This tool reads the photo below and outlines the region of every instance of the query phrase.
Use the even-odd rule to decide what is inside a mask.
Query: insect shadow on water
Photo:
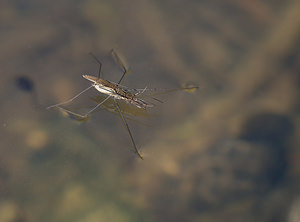
[[[15,84],[17,88],[25,92],[30,94],[32,99],[32,101],[35,107],[40,108],[41,108],[41,104],[39,102],[37,94],[35,87],[35,85],[32,79],[27,76],[23,75],[21,75],[15,78]]]
[[[154,104],[147,101],[144,99],[151,99],[157,102],[163,102],[153,96],[180,90],[192,91],[198,88],[194,86],[167,90],[158,93],[159,89],[147,89],[147,87],[140,89],[133,89],[126,87],[121,84],[124,78],[129,72],[129,70],[119,56],[115,51],[116,50],[111,50],[112,56],[117,63],[122,67],[123,73],[121,77],[117,83],[110,81],[102,79],[101,72],[102,64],[98,58],[94,54],[90,53],[90,54],[97,62],[99,64],[98,75],[97,77],[89,75],[83,75],[84,78],[92,82],[92,85],[82,91],[69,100],[56,104],[52,105],[46,108],[48,109],[56,107],[63,111],[66,115],[72,119],[79,121],[87,121],[91,113],[95,112],[100,107],[104,108],[111,112],[116,113],[120,116],[124,126],[129,135],[134,148],[134,152],[143,160],[143,157],[137,148],[136,144],[128,124],[126,120],[127,119],[125,110],[123,109],[124,105],[122,102],[124,102],[140,110],[145,111],[149,108],[154,106]],[[94,88],[98,91],[104,95],[104,97],[99,96],[91,99],[98,104],[83,115],[70,111],[60,106],[69,103],[87,91],[92,88]],[[113,106],[109,105],[108,100],[113,100]]]

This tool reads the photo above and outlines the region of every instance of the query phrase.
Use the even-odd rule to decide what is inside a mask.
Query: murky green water
[[[284,1],[178,1],[71,1],[51,2],[14,0],[0,3],[0,102],[1,125],[0,132],[0,222],[35,221],[79,221],[87,222],[110,221],[200,221],[234,221],[289,221],[294,222],[299,220],[299,120],[299,75],[300,47],[299,43],[300,3],[294,0]],[[157,105],[149,110],[150,118],[144,113],[128,122],[138,147],[144,155],[144,160],[140,160],[132,151],[131,141],[118,115],[104,110],[93,113],[87,122],[79,123],[68,118],[56,109],[46,110],[47,106],[64,101],[74,96],[90,84],[82,74],[97,75],[99,65],[88,55],[91,51],[102,61],[103,78],[116,82],[122,74],[122,70],[113,62],[109,53],[112,48],[116,49],[126,61],[131,71],[122,84],[135,88],[176,88],[189,83],[198,85],[200,89],[196,93],[178,92],[156,97],[164,102],[152,101]],[[66,107],[82,114],[95,104],[90,98],[97,96],[97,91],[93,90]]]

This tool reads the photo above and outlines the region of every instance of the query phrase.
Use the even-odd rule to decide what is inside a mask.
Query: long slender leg
[[[89,118],[89,116],[84,116],[79,114],[66,109],[59,106],[56,107],[58,108],[64,112],[70,119],[75,120],[80,122],[84,122],[88,120]]]
[[[101,103],[97,104],[94,108],[87,112],[84,116],[85,117],[90,113],[94,111],[96,109],[111,97],[112,96],[107,96]]]
[[[141,94],[140,98],[150,98],[154,96],[167,94],[170,93],[178,91],[182,91],[182,90],[187,92],[191,92],[196,90],[200,88],[197,86],[193,86],[191,87],[186,87],[178,88],[170,89],[166,89],[165,91],[154,93],[148,94],[144,96],[142,95]],[[154,92],[159,89],[150,89],[148,90],[153,90]],[[143,90],[142,88],[141,90]]]
[[[118,82],[119,85],[122,81],[125,75],[128,74],[129,70],[128,69],[125,65],[124,63],[114,49],[113,50],[112,48],[111,53],[116,62],[120,65],[123,70],[123,73],[119,81]]]
[[[72,98],[64,102],[52,105],[46,108],[49,109],[55,107],[57,107],[61,105],[66,104],[73,101],[75,99],[82,94],[94,86],[92,85],[82,91],[78,94]]]
[[[161,103],[165,103],[164,102],[154,97],[149,97],[152,99]]]
[[[89,53],[99,64],[98,77],[99,79],[101,76],[101,72],[102,64],[98,58],[92,53],[91,52]]]
[[[143,90],[135,94],[135,96],[137,96],[143,94],[147,88],[147,85]]]
[[[114,100],[118,110],[123,123],[130,137],[134,147],[134,151],[142,160],[143,158],[143,157],[139,152],[137,148],[134,140],[128,125],[127,122],[124,117],[119,106],[118,102],[117,102],[115,98]]]
[[[56,107],[71,114],[82,118],[86,118],[88,115],[89,114],[99,107],[101,105],[111,97],[112,96],[107,96],[102,102],[98,104],[93,108],[86,113],[87,114],[82,115],[68,110],[59,106]]]

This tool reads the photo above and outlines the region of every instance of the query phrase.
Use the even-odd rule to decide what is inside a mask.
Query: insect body
[[[153,107],[153,105],[148,103],[145,101],[137,97],[137,96],[142,93],[139,92],[134,94],[129,90],[125,87],[120,86],[119,84],[113,83],[109,81],[98,78],[94,76],[87,75],[83,75],[84,78],[92,82],[93,82],[93,86],[100,92],[104,94],[108,95],[116,99],[123,100],[124,100],[128,103],[132,104],[139,108],[145,109],[148,107]]]
[[[146,109],[148,107],[153,106],[140,99],[136,96],[142,92],[134,94],[130,92],[127,88],[120,85],[120,84],[124,77],[128,72],[128,70],[123,63],[120,58],[114,50],[111,51],[112,55],[117,62],[119,63],[123,70],[123,74],[118,83],[113,83],[108,81],[101,78],[101,70],[102,64],[97,58],[97,57],[92,54],[91,55],[99,64],[98,77],[87,75],[82,76],[87,79],[93,83],[93,84],[69,100],[64,102],[47,107],[47,109],[55,107],[61,109],[70,116],[76,119],[82,119],[80,120],[88,119],[90,113],[91,113],[104,103],[110,98],[113,98],[116,107],[123,123],[131,139],[134,148],[134,152],[142,159],[144,159],[138,150],[132,135],[128,124],[122,112],[117,100],[124,100],[128,103],[132,104],[139,108]],[[59,106],[64,104],[69,103],[88,90],[92,88],[93,87],[103,94],[107,95],[107,97],[84,115],[77,114],[73,112],[67,110]]]
[[[113,99],[114,104],[116,113],[118,113],[129,135],[133,145],[134,151],[142,160],[143,158],[138,150],[127,122],[123,115],[124,111],[121,110],[118,100],[124,101],[140,109],[145,110],[149,107],[153,107],[153,104],[149,103],[141,98],[150,98],[159,102],[163,102],[158,99],[154,98],[153,95],[158,95],[162,93],[155,93],[151,95],[145,96],[141,95],[146,91],[154,91],[157,89],[147,89],[147,87],[143,89],[131,89],[124,86],[120,85],[124,77],[128,72],[128,70],[120,58],[114,50],[112,50],[112,55],[122,68],[123,70],[123,74],[117,84],[101,78],[101,69],[102,65],[100,61],[92,53],[91,55],[99,64],[98,78],[94,76],[88,75],[83,75],[84,78],[92,82],[92,85],[85,89],[75,96],[69,100],[61,103],[50,106],[47,109],[55,107],[60,109],[68,116],[73,119],[80,121],[85,121],[89,118],[89,114],[91,113],[103,104],[109,99]],[[85,92],[93,87],[98,91],[106,96],[103,100],[99,102],[97,101],[98,104],[84,115],[81,115],[71,111],[65,109],[60,106],[67,103],[72,101]],[[193,90],[199,87],[187,87],[183,88],[173,89],[165,91],[165,93],[171,92],[179,90]]]

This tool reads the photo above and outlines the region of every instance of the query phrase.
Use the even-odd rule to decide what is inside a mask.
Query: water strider
[[[92,54],[91,55],[99,64],[98,77],[93,76],[89,75],[83,75],[84,78],[92,82],[92,85],[85,89],[69,100],[47,107],[47,110],[51,108],[56,107],[60,109],[71,118],[80,121],[84,121],[88,119],[90,114],[103,104],[109,99],[113,99],[115,108],[114,110],[119,114],[122,121],[129,135],[132,142],[134,148],[134,152],[143,160],[143,157],[138,150],[134,140],[130,129],[122,110],[118,101],[124,101],[129,104],[140,109],[145,110],[150,107],[153,107],[154,105],[144,100],[144,98],[150,98],[156,101],[163,102],[158,99],[153,97],[153,96],[167,93],[179,90],[192,91],[198,88],[194,86],[174,89],[167,90],[161,94],[161,92],[157,93],[158,89],[149,89],[145,88],[141,89],[131,89],[120,84],[127,73],[128,75],[128,70],[116,52],[113,49],[111,52],[113,57],[119,64],[123,68],[123,73],[119,81],[116,83],[102,79],[101,76],[101,71],[102,63],[98,60],[96,56]],[[85,92],[93,87],[98,91],[106,96],[99,102],[97,101],[98,104],[93,108],[83,115],[78,114],[65,109],[59,106],[64,104],[69,103]],[[152,94],[143,95],[145,92],[152,92]]]

